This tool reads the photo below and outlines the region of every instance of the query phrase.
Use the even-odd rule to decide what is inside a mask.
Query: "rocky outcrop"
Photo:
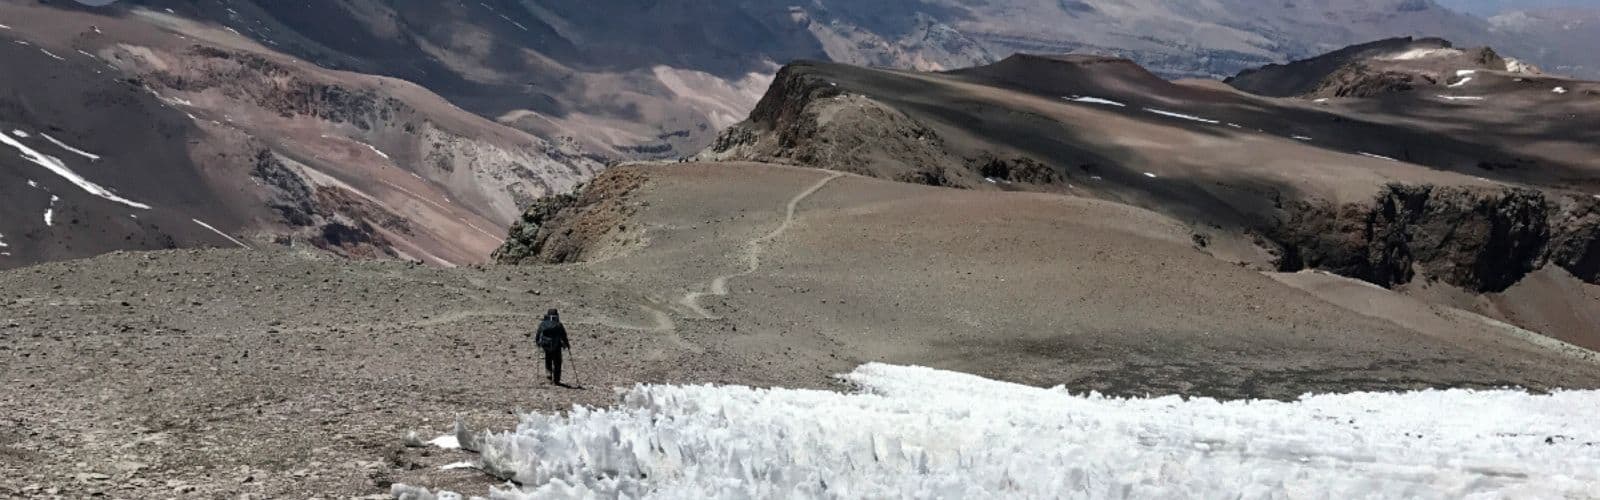
[[[698,159],[721,161],[754,161],[811,166],[915,183],[944,186],[971,186],[983,181],[962,160],[948,152],[943,140],[934,130],[898,110],[863,95],[851,93],[824,75],[823,63],[796,63],[783,68],[747,120],[724,131]]]
[[[397,257],[392,243],[378,231],[378,227],[403,235],[413,234],[412,222],[362,197],[335,186],[313,186],[272,150],[260,149],[255,156],[250,175],[265,189],[266,205],[279,215],[278,223],[288,230],[278,236],[277,240],[292,242],[298,240],[340,256],[354,258]]]
[[[605,252],[616,244],[638,241],[640,230],[625,223],[635,209],[633,195],[645,181],[643,174],[633,167],[622,166],[610,169],[573,193],[543,197],[531,204],[511,227],[506,242],[492,253],[494,263],[512,265],[579,262]]]
[[[1365,64],[1356,63],[1341,68],[1321,81],[1317,88],[1311,91],[1307,96],[1324,97],[1372,97],[1381,95],[1411,91],[1422,85],[1433,85],[1439,82],[1431,76],[1374,68]]]
[[[1478,292],[1501,292],[1544,265],[1558,265],[1589,282],[1600,281],[1600,237],[1600,219],[1595,200],[1575,197],[1552,199],[1542,191],[1517,188],[1495,189],[1462,187],[1389,185],[1369,203],[1338,206],[1326,203],[1298,202],[1286,207],[1286,216],[1268,232],[1281,247],[1280,268],[1285,271],[1316,268],[1390,287],[1421,278],[1440,281]]]

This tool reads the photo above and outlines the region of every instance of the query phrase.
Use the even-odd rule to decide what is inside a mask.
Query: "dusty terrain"
[[[457,416],[476,426],[506,428],[514,411],[607,403],[613,386],[655,382],[704,382],[832,388],[830,376],[872,359],[956,369],[1022,382],[1108,392],[1287,398],[1306,392],[1518,385],[1534,388],[1600,386],[1600,365],[1522,336],[1363,315],[1202,252],[1185,226],[1155,212],[1100,201],[1047,194],[948,190],[809,169],[748,164],[675,164],[625,167],[606,174],[637,179],[621,207],[608,206],[583,229],[581,264],[439,269],[398,262],[352,262],[297,252],[225,250],[124,253],[0,272],[0,415],[0,495],[77,498],[99,491],[113,497],[340,497],[384,494],[390,481],[482,493],[487,481],[473,470],[437,470],[468,455],[403,445],[409,430],[428,438],[447,432]],[[546,307],[559,307],[575,335],[570,378],[580,389],[545,385],[527,334]]]

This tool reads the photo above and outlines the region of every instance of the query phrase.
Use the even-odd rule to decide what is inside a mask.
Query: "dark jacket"
[[[556,311],[552,310],[545,315],[538,328],[535,340],[540,347],[546,350],[571,349],[567,333],[562,324]]]

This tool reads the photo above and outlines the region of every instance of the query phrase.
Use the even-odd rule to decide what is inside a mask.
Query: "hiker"
[[[562,349],[571,349],[567,333],[560,321],[557,309],[549,309],[539,325],[535,339],[536,344],[543,350],[545,359],[545,366],[548,373],[547,378],[556,385],[561,385]]]

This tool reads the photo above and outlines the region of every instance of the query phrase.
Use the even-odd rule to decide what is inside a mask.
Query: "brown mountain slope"
[[[1594,163],[1597,100],[1593,83],[1479,70],[1463,85],[1377,98],[1314,102],[1253,97],[1216,84],[1163,82],[1128,62],[1103,58],[1018,56],[999,64],[944,74],[881,71],[821,63],[796,64],[786,68],[747,122],[730,130],[701,157],[801,164],[914,182],[987,190],[1037,190],[1114,200],[1166,214],[1191,225],[1218,258],[1274,270],[1324,269],[1389,287],[1435,282],[1473,294],[1503,292],[1539,268],[1558,268],[1590,284],[1600,282],[1594,262],[1600,261],[1600,164]],[[1558,329],[1600,346],[1600,325],[1582,324]],[[1580,295],[1539,294],[1565,308],[1591,307]],[[1470,308],[1512,321],[1521,321],[1485,303]]]
[[[1457,49],[1449,41],[1433,38],[1423,39],[1397,38],[1358,45],[1306,60],[1248,70],[1226,80],[1228,84],[1245,92],[1272,97],[1332,98],[1337,97],[1370,97],[1393,93],[1457,88],[1477,71],[1504,72],[1537,77],[1539,70],[1517,60],[1505,58],[1488,48]]]
[[[542,195],[568,190],[600,165],[568,148],[459,110],[422,88],[396,80],[326,70],[271,51],[229,31],[152,13],[145,19],[121,19],[21,5],[0,5],[0,16],[16,25],[0,33],[6,55],[20,70],[9,75],[0,126],[29,136],[11,136],[22,146],[49,156],[91,183],[153,207],[145,216],[76,188],[16,146],[0,157],[4,169],[7,213],[32,214],[0,222],[8,247],[0,267],[114,251],[214,244],[251,245],[226,239],[267,241],[287,237],[350,256],[397,256],[445,265],[481,262],[500,241],[505,228],[526,203]],[[74,153],[45,141],[46,133],[98,157]],[[61,225],[47,224],[38,214],[53,208],[65,216]]]

